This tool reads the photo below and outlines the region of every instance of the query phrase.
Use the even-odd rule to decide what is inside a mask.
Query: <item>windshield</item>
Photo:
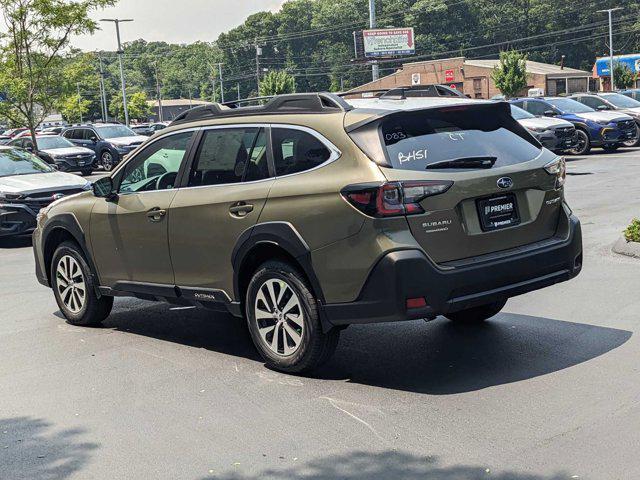
[[[0,177],[19,175],[24,175],[50,172],[54,171],[51,167],[37,157],[26,151],[16,149],[4,150],[0,150]]]
[[[114,126],[108,126],[96,127],[96,129],[102,137],[106,139],[123,137],[136,136],[136,135],[132,130],[127,127],[123,125],[118,125]]]
[[[497,110],[459,108],[453,109],[444,108],[440,110],[429,110],[392,115],[382,122],[381,133],[388,160],[393,168],[407,170],[423,171],[437,164],[453,161],[459,165],[455,168],[474,168],[474,162],[483,163],[483,160],[492,159],[492,164],[497,167],[525,162],[536,158],[540,153],[540,148],[517,132],[520,127],[508,113]]]
[[[514,105],[511,105],[511,114],[515,120],[520,120],[525,119],[536,118],[534,115],[526,111],[525,110]]]
[[[635,108],[640,107],[640,102],[624,95],[616,93],[612,93],[608,94],[603,94],[602,97],[615,106],[621,108]]]
[[[63,137],[55,136],[49,137],[41,137],[37,138],[38,149],[42,150],[59,149],[63,148],[74,147],[74,145],[70,141]]]
[[[594,112],[595,110],[581,103],[571,99],[564,98],[548,99],[547,102],[564,113],[583,113]]]

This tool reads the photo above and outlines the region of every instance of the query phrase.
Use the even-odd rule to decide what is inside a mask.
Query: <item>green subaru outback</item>
[[[207,105],[185,112],[168,128],[154,135],[109,176],[96,181],[91,191],[60,200],[41,211],[34,237],[37,277],[41,283],[52,288],[60,310],[72,325],[99,325],[109,314],[116,295],[224,310],[246,319],[255,346],[270,366],[289,372],[308,371],[329,358],[336,347],[340,331],[350,324],[396,321],[444,316],[456,322],[481,322],[500,312],[508,298],[573,278],[582,266],[581,226],[564,199],[565,161],[544,148],[511,117],[508,103],[468,102],[427,106],[411,100],[381,100],[362,107],[329,93],[280,95],[260,106]]]

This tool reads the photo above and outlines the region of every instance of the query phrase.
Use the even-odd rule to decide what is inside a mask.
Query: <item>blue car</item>
[[[634,119],[628,115],[613,111],[597,111],[572,99],[561,97],[538,97],[530,98],[513,99],[512,103],[536,116],[554,117],[569,121],[576,127],[576,146],[570,152],[577,155],[583,155],[588,153],[592,147],[601,147],[606,151],[615,151],[626,142],[634,138],[636,134],[636,127]]]

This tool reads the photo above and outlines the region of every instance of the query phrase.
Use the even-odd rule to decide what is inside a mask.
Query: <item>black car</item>
[[[84,175],[89,175],[94,171],[95,153],[90,149],[77,146],[64,137],[52,135],[42,135],[36,137],[38,149],[34,148],[33,142],[30,137],[24,137],[12,140],[7,144],[11,146],[19,147],[34,153],[43,160],[52,165],[56,165],[60,171],[71,172],[80,172]]]
[[[106,171],[111,171],[123,158],[134,150],[146,140],[146,137],[137,134],[128,127],[120,124],[90,124],[70,127],[61,134],[75,145],[88,148],[95,152],[97,159],[97,165],[101,166]]]

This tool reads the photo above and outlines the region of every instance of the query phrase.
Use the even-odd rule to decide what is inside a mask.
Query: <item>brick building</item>
[[[492,71],[500,62],[496,59],[486,59],[475,60],[462,57],[420,62],[406,63],[397,72],[360,86],[349,91],[354,93],[365,90],[385,89],[403,86],[443,84],[456,88],[471,98],[477,98],[488,99],[500,93],[491,78]],[[540,88],[548,95],[560,95],[587,91],[593,81],[591,72],[531,61],[527,61],[527,70],[529,81],[528,87],[521,93],[526,96],[528,88]]]

